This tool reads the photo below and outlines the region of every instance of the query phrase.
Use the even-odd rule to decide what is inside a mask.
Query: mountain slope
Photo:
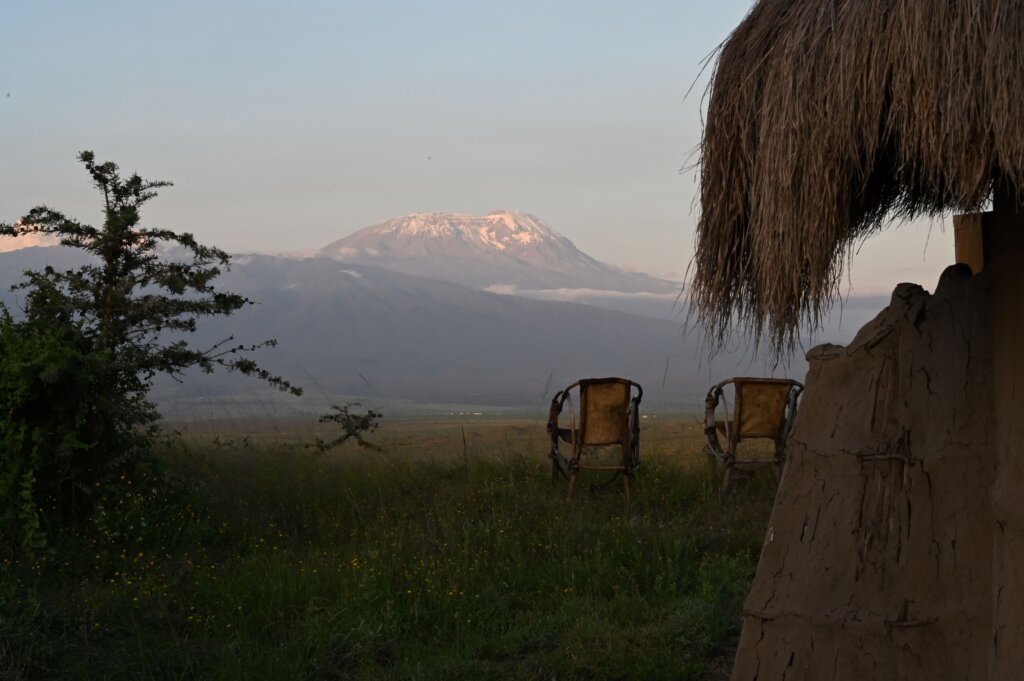
[[[224,289],[241,292],[261,302],[226,320],[209,320],[198,339],[210,342],[231,332],[241,339],[277,338],[279,347],[261,354],[261,362],[303,383],[313,376],[317,388],[333,394],[358,394],[426,401],[537,406],[550,380],[554,386],[588,375],[624,375],[649,384],[662,381],[667,360],[686,350],[676,324],[578,304],[529,300],[475,290],[455,284],[321,258],[300,261],[264,256],[245,257],[223,279]],[[677,375],[668,385],[672,403],[691,402],[699,387]]]
[[[380,404],[382,400],[513,405],[542,409],[554,390],[584,376],[621,375],[644,384],[648,409],[675,407],[697,408],[709,385],[730,375],[772,375],[771,367],[749,360],[742,349],[709,362],[696,341],[682,336],[677,323],[571,303],[543,301],[491,293],[454,284],[326,258],[300,260],[267,256],[237,256],[217,285],[224,290],[239,292],[259,302],[226,319],[204,319],[193,341],[208,345],[232,335],[245,344],[275,337],[280,345],[257,354],[261,364],[306,387],[312,397],[335,401],[342,395],[365,395]],[[224,404],[228,398],[266,403],[277,395],[257,382],[218,373],[211,376],[188,376],[182,384],[163,380],[154,396],[165,407],[198,401],[208,404]],[[82,254],[64,248],[32,248],[0,254],[0,300],[15,304],[21,295],[7,290],[24,269],[73,267],[86,261]],[[843,333],[822,334],[821,338],[842,341],[886,303],[882,299],[850,301]],[[805,367],[801,358],[794,358],[787,371],[781,367],[774,373],[801,376]]]
[[[228,319],[201,319],[199,332],[190,338],[198,345],[210,345],[231,335],[245,344],[275,337],[279,346],[257,354],[260,364],[303,385],[314,395],[364,395],[379,399],[492,404],[542,407],[545,391],[584,376],[622,375],[646,384],[650,400],[663,397],[670,404],[697,402],[705,380],[694,380],[684,372],[693,360],[678,361],[687,349],[676,324],[573,303],[538,301],[475,290],[455,284],[321,258],[299,260],[269,256],[237,256],[218,284],[220,288],[244,294],[260,303],[243,309]],[[166,406],[200,397],[220,400],[228,396],[274,395],[255,381],[217,373],[211,376],[189,376],[183,384],[162,380],[155,396]],[[13,303],[20,295],[6,292],[6,285],[19,279],[21,270],[50,264],[61,269],[83,263],[82,254],[62,248],[31,248],[0,255],[0,299]],[[671,364],[665,391],[656,388],[666,373],[666,364]]]

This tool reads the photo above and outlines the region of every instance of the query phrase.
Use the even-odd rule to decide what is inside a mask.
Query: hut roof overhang
[[[1024,184],[1024,3],[1011,0],[759,0],[721,47],[708,92],[708,109],[701,149],[700,205],[691,301],[711,338],[724,339],[737,321],[779,349],[793,342],[802,323],[816,324],[838,295],[844,263],[852,245],[892,221],[982,208],[998,182],[1014,188]]]

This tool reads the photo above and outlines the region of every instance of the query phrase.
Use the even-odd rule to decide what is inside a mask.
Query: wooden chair
[[[552,481],[555,485],[562,479],[568,479],[567,500],[571,500],[579,473],[583,470],[596,471],[608,474],[602,485],[609,484],[619,477],[623,477],[626,499],[630,498],[633,475],[639,463],[639,406],[644,392],[639,384],[625,379],[612,378],[578,380],[555,395],[551,404],[547,428],[551,438]],[[583,447],[619,445],[621,449],[621,459],[617,465],[589,465],[582,461]],[[559,418],[568,400],[569,428],[559,428]],[[567,458],[559,452],[559,439],[572,445],[572,455]],[[578,424],[572,398],[574,389],[577,395]]]
[[[781,475],[785,460],[785,447],[789,431],[796,413],[798,400],[803,388],[802,383],[789,379],[735,377],[719,383],[710,389],[706,397],[705,432],[707,442],[705,449],[713,475],[717,475],[717,462],[722,461],[725,467],[722,485],[722,496],[726,495],[738,466],[776,465]],[[752,439],[768,439],[774,444],[774,455],[769,458],[738,458],[738,449],[741,442]],[[729,418],[725,395],[725,387],[731,384],[734,388],[733,416]],[[725,411],[725,420],[716,419],[716,411],[721,402]],[[725,439],[725,448],[718,437],[721,433]]]

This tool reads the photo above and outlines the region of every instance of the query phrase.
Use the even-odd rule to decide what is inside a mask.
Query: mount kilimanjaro
[[[557,233],[532,214],[512,211],[495,211],[482,216],[453,213],[416,213],[368,227],[323,247],[317,254],[341,261],[379,267],[412,275],[439,279],[475,288],[503,292],[523,292],[550,291],[628,294],[649,294],[674,297],[681,291],[681,284],[639,273],[628,272],[597,260],[582,252],[567,238]]]
[[[154,395],[168,415],[224,414],[225,404],[238,411],[244,403],[255,409],[315,409],[323,404],[357,397],[394,413],[404,402],[496,404],[542,411],[553,390],[584,376],[622,375],[645,385],[645,402],[655,408],[696,408],[710,383],[735,373],[771,375],[772,371],[739,352],[709,362],[696,339],[685,337],[671,311],[681,284],[622,270],[593,259],[530,214],[501,211],[478,217],[446,213],[420,213],[374,225],[325,246],[313,258],[237,254],[217,285],[258,302],[227,319],[201,319],[194,343],[206,346],[229,336],[246,343],[276,337],[279,346],[260,352],[260,364],[306,387],[313,405],[282,406],[280,396],[259,384],[233,375],[185,376],[183,382],[163,381]],[[0,297],[16,311],[20,301],[8,289],[28,269],[75,267],[87,261],[82,253],[59,247],[31,247],[0,253]]]

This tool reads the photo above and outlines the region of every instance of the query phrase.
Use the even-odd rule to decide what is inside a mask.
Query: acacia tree
[[[88,511],[95,490],[131,468],[149,449],[159,416],[147,395],[157,374],[178,376],[191,367],[210,373],[219,368],[253,376],[279,389],[299,395],[302,390],[261,368],[247,353],[276,343],[237,344],[231,336],[210,347],[194,348],[187,339],[201,317],[228,315],[253,302],[240,295],[215,290],[213,282],[229,264],[229,256],[222,250],[200,245],[191,234],[141,226],[140,208],[170,182],[143,180],[137,173],[122,178],[115,163],[97,163],[91,150],[78,154],[103,198],[103,224],[99,228],[84,224],[44,205],[34,208],[12,225],[0,223],[0,236],[44,235],[55,238],[64,246],[83,250],[92,256],[90,263],[64,272],[51,267],[25,273],[26,279],[12,288],[25,291],[24,317],[15,322],[4,309],[0,324],[0,348],[4,353],[0,374],[0,445],[6,445],[4,473],[0,473],[0,501],[9,512],[17,500],[33,499],[44,513],[55,512],[65,520]]]

